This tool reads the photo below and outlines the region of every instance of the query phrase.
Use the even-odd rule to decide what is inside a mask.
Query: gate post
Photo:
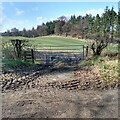
[[[32,63],[34,63],[34,52],[32,48],[31,51]]]
[[[88,57],[88,46],[86,46],[86,57]]]
[[[84,44],[83,46],[83,61],[84,59]]]
[[[26,63],[26,51],[24,51],[24,60]]]

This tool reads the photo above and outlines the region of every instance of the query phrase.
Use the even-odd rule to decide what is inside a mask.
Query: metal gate
[[[51,64],[59,62],[70,63],[75,63],[79,62],[79,61],[84,59],[84,50],[85,46],[83,45],[53,45],[55,46],[51,45],[46,45],[44,46],[39,46],[39,49],[35,49],[34,52],[34,58],[36,61],[40,61],[42,63],[47,64]]]

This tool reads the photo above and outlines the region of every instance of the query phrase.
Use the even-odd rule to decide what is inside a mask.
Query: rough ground
[[[118,84],[114,83],[109,85],[101,80],[99,73],[99,72],[96,67],[95,69],[94,67],[88,70],[85,69],[83,70],[79,68],[73,67],[64,68],[66,67],[57,68],[47,67],[44,66],[44,68],[39,66],[39,70],[37,65],[36,69],[31,68],[24,70],[21,73],[19,70],[16,72],[3,74],[2,77],[2,103],[2,117],[7,118],[5,117],[14,118],[48,118],[103,118],[118,118]]]

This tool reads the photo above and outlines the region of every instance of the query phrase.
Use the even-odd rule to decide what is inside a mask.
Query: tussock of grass
[[[100,57],[98,56],[94,56],[96,57],[92,57],[85,60],[79,63],[81,64],[78,64],[82,67],[84,67],[88,66],[89,67],[97,64],[98,62],[99,59],[100,61]],[[101,58],[101,60],[102,60],[102,59]]]
[[[103,80],[106,80],[107,82],[118,81],[119,77],[119,73],[118,60],[110,60],[106,59],[104,62],[99,65],[100,69],[101,77],[102,75]]]
[[[96,56],[97,57],[93,57],[88,59],[81,62],[80,65],[82,67],[86,67],[97,66],[100,72],[100,74],[103,80],[105,80],[107,82],[118,81],[119,77],[119,69],[118,62],[117,58],[116,61],[113,57],[113,59],[110,59],[106,57],[102,57]]]

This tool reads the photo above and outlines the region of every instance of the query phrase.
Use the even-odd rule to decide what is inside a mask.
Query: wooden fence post
[[[24,51],[24,61],[26,61],[26,51]]]
[[[84,44],[83,46],[83,61],[84,59]]]
[[[31,53],[32,63],[34,63],[34,53],[33,49],[31,49]]]
[[[86,58],[88,55],[88,46],[86,46]]]

